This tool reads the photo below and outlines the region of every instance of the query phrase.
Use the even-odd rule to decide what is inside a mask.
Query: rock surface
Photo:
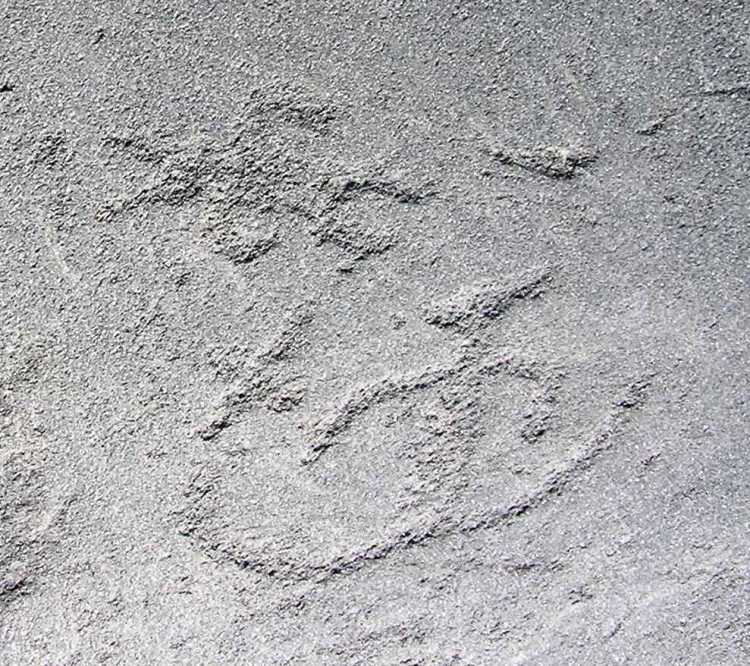
[[[745,2],[450,1],[208,3],[202,0],[101,2],[5,0],[0,12],[0,664],[14,665],[173,664],[399,664],[417,666],[508,664],[750,664],[750,380],[750,13]]]

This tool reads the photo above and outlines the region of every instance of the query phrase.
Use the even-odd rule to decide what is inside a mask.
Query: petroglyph
[[[564,370],[515,355],[478,353],[474,336],[518,303],[536,300],[550,283],[548,271],[534,271],[463,289],[447,299],[437,299],[425,308],[427,320],[439,328],[457,329],[466,339],[458,344],[452,363],[389,375],[357,387],[310,425],[275,426],[283,433],[276,443],[264,439],[280,409],[254,413],[253,428],[241,435],[247,455],[228,458],[218,451],[210,455],[186,490],[186,504],[180,530],[201,547],[244,568],[273,577],[293,579],[325,578],[434,537],[474,529],[518,517],[567,485],[609,447],[624,413],[643,404],[646,383],[627,390],[610,412],[604,411],[599,428],[591,435],[575,429],[574,415],[565,413],[567,387]],[[239,381],[223,400],[220,413],[200,432],[203,439],[214,439],[242,411],[262,405],[278,387],[287,350],[298,337],[305,318],[300,315],[265,352],[260,353],[241,374],[249,379]]]
[[[596,161],[597,153],[593,150],[559,146],[537,146],[532,148],[498,148],[489,152],[499,163],[517,167],[530,172],[553,179],[569,179],[579,174],[584,169]]]

